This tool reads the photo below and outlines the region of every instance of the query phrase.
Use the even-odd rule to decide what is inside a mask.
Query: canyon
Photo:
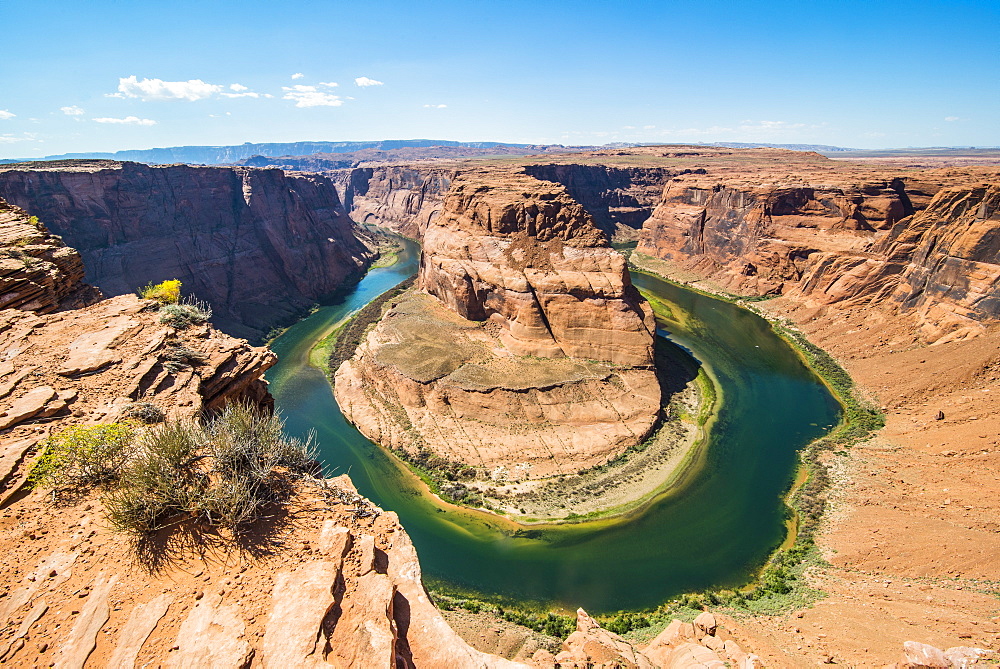
[[[902,666],[965,666],[976,658],[966,645],[996,650],[1000,635],[991,583],[1000,580],[996,563],[997,411],[997,169],[978,165],[932,169],[834,162],[820,156],[772,149],[734,150],[699,146],[620,149],[510,159],[488,166],[444,161],[359,167],[323,175],[286,174],[272,169],[163,167],[100,163],[9,167],[0,174],[0,194],[28,211],[0,205],[4,261],[1,391],[5,390],[3,536],[5,571],[6,661],[25,665],[58,652],[60,664],[108,663],[111,658],[191,664],[279,664],[289,658],[348,665],[366,652],[411,666],[509,666],[453,634],[420,586],[417,557],[396,518],[361,499],[344,477],[296,493],[295,522],[264,560],[227,552],[186,556],[162,574],[147,574],[134,564],[126,544],[95,519],[95,499],[58,511],[22,485],[38,443],[65,425],[113,420],[141,398],[184,418],[240,397],[268,405],[261,377],[273,356],[204,325],[173,332],[130,293],[145,282],[177,277],[200,298],[209,300],[225,330],[255,336],[359,275],[375,254],[347,219],[382,224],[424,241],[427,254],[419,283],[429,294],[399,299],[357,354],[370,384],[409,368],[411,389],[437,383],[430,400],[495,393],[490,408],[509,406],[492,381],[538,374],[528,368],[442,382],[464,365],[494,366],[491,349],[552,360],[574,384],[648,371],[650,328],[642,301],[628,290],[626,267],[607,249],[608,236],[639,241],[631,262],[705,290],[767,299],[754,307],[794,325],[837,357],[887,416],[887,426],[875,439],[823,458],[833,480],[828,517],[818,541],[825,560],[808,570],[808,582],[828,594],[815,604],[768,616],[718,615],[727,631],[675,625],[650,645],[624,641],[582,614],[562,649],[533,651],[535,667],[617,661],[624,666],[718,666],[725,658],[742,666],[799,666],[819,661],[871,666],[897,661],[904,641],[915,638],[950,652],[907,643]],[[465,338],[440,369],[401,354],[414,342],[433,350],[441,331],[405,325],[407,317]],[[204,364],[165,365],[177,344],[201,354]],[[83,282],[83,268],[106,281],[108,301]],[[647,394],[640,414],[660,409],[651,385]],[[293,616],[305,621],[295,630],[276,622]],[[568,299],[601,304],[581,313]]]
[[[194,167],[181,165],[152,167],[136,163],[100,161],[71,161],[67,163],[41,163],[6,165],[0,172],[0,196],[42,220],[82,256],[87,281],[109,296],[133,293],[144,285],[170,279],[181,279],[186,291],[211,304],[215,324],[229,334],[260,341],[272,328],[286,324],[320,300],[358,279],[373,258],[372,245],[358,239],[330,181],[319,175],[288,175],[277,169]]]

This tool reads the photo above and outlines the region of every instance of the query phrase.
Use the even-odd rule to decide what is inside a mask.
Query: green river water
[[[798,449],[827,431],[839,418],[839,404],[790,347],[759,317],[734,305],[640,274],[632,275],[635,285],[664,301],[679,318],[659,334],[689,350],[708,370],[723,398],[704,453],[682,484],[628,518],[552,527],[517,537],[480,515],[443,508],[417,490],[419,485],[342,417],[324,373],[308,365],[309,349],[342,319],[416,271],[419,249],[409,242],[396,265],[371,271],[341,304],[325,307],[295,325],[271,344],[280,361],[267,374],[276,403],[294,436],[316,429],[322,458],[329,474],[349,473],[359,492],[383,508],[396,512],[418,551],[426,579],[473,591],[600,613],[655,606],[680,593],[715,587],[733,587],[747,581],[785,537],[783,496],[794,476]]]

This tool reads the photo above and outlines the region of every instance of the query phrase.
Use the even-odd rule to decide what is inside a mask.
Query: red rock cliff
[[[426,231],[418,284],[457,313],[470,320],[490,320],[504,327],[504,342],[511,351],[524,355],[584,358],[628,365],[652,365],[653,313],[632,286],[624,258],[610,248],[589,215],[560,185],[537,180],[521,173],[466,173],[455,181],[445,201],[443,212]]]
[[[42,162],[9,167],[0,172],[0,194],[38,217],[82,254],[89,282],[111,295],[130,293],[149,282],[173,278],[182,280],[185,291],[211,303],[217,324],[228,332],[254,339],[358,275],[369,258],[369,251],[356,237],[330,180],[320,176],[288,176],[276,169],[169,166],[154,167],[133,163],[69,161],[48,166]]]

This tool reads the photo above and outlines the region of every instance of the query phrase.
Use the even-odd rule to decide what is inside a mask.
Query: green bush
[[[70,427],[51,437],[44,444],[43,454],[33,468],[29,476],[32,485],[59,492],[73,489],[79,491],[93,486],[104,485],[116,479],[132,452],[135,430],[133,425],[122,422],[118,423]]]

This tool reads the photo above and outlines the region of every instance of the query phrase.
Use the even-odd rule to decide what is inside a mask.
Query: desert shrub
[[[262,516],[266,505],[281,501],[293,479],[313,469],[315,460],[311,437],[304,442],[283,436],[283,420],[247,405],[231,404],[216,418],[204,426],[188,421],[166,423],[145,433],[135,456],[122,472],[117,486],[108,491],[103,500],[112,528],[137,536],[147,535],[174,523],[189,521],[204,525],[225,527],[234,532]]]
[[[109,424],[70,427],[49,438],[45,443],[43,453],[29,475],[33,485],[57,491],[86,488],[105,484],[116,479],[134,449],[135,427],[128,423],[113,423]]]
[[[139,296],[143,299],[148,299],[157,301],[160,305],[175,304],[180,300],[181,281],[175,279],[164,281],[158,284],[151,283],[139,290]]]
[[[178,343],[174,343],[165,350],[161,357],[164,367],[173,372],[179,371],[187,366],[195,366],[203,364],[206,360],[206,356],[202,353],[194,350]]]
[[[128,418],[134,419],[142,423],[149,424],[153,424],[161,422],[165,419],[165,414],[163,410],[149,402],[134,402],[124,409],[123,415]]]
[[[161,307],[159,322],[178,329],[183,329],[192,324],[200,324],[208,321],[212,315],[211,307],[207,303],[193,299],[187,300],[174,304],[167,304]]]

